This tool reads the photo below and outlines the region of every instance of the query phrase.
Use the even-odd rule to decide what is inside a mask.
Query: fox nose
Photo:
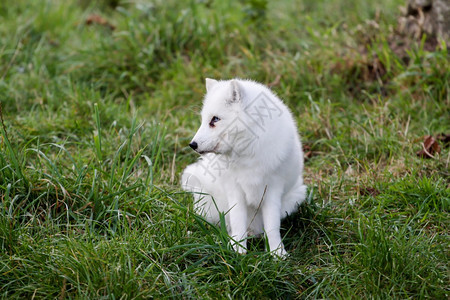
[[[198,146],[197,142],[194,141],[190,143],[189,146],[194,150],[195,150],[199,147]]]

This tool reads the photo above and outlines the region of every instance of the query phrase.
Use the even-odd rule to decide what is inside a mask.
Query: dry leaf
[[[88,17],[86,20],[86,24],[89,25],[97,24],[98,25],[104,26],[112,30],[116,29],[115,28],[115,26],[108,22],[106,19],[101,16],[96,14],[93,14],[89,16]]]
[[[304,156],[305,161],[309,160],[312,157],[318,155],[319,152],[315,151],[312,151],[311,146],[307,144],[303,144],[303,148]]]
[[[437,141],[433,138],[434,137],[430,135],[424,137],[424,141],[422,144],[422,150],[421,150],[416,153],[419,157],[426,158],[434,158],[434,155],[440,153],[441,149]]]

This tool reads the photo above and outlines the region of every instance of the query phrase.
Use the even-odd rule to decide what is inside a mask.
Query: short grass
[[[3,298],[266,298],[346,298],[449,299],[449,280],[449,149],[441,142],[441,153],[428,160],[417,156],[424,135],[450,134],[449,59],[444,42],[434,51],[425,51],[424,41],[411,44],[401,55],[390,47],[395,37],[397,8],[406,1],[319,0],[270,2],[260,1],[49,1],[4,0],[0,5],[0,93],[3,119],[0,138],[0,291]],[[225,229],[210,225],[192,212],[192,199],[179,188],[179,174],[197,156],[186,147],[197,128],[205,78],[251,78],[270,85],[294,112],[304,142],[313,155],[306,161],[305,178],[309,186],[308,203],[283,222],[283,233],[290,257],[282,262],[264,252],[264,240],[253,239],[247,256],[232,252]],[[92,15],[100,16],[89,25]]]

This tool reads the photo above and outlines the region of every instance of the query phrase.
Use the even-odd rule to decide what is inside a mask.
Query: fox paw
[[[282,246],[271,252],[272,256],[276,259],[281,259],[283,260],[289,257],[289,255],[286,250],[285,250],[283,246]]]

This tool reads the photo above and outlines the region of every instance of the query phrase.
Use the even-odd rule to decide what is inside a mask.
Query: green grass
[[[424,51],[424,39],[405,49],[404,57],[392,50],[396,21],[402,0],[374,2],[360,1],[281,1],[265,5],[265,1],[188,1],[182,5],[177,1],[39,1],[5,0],[0,5],[0,95],[4,127],[0,125],[0,295],[4,298],[266,298],[346,298],[449,299],[449,207],[450,203],[449,148],[440,141],[442,150],[433,160],[417,157],[424,136],[450,132],[449,59],[444,42],[434,52]],[[283,234],[290,257],[280,262],[264,251],[264,240],[252,239],[248,255],[237,255],[230,246],[225,228],[210,225],[192,212],[192,199],[179,188],[179,176],[184,167],[197,159],[187,145],[198,126],[205,77],[225,79],[234,77],[251,78],[270,85],[294,112],[303,141],[315,154],[305,163],[305,179],[309,186],[308,203],[283,222]],[[115,27],[85,23],[95,13]],[[377,62],[383,69],[377,74],[372,68]]]

